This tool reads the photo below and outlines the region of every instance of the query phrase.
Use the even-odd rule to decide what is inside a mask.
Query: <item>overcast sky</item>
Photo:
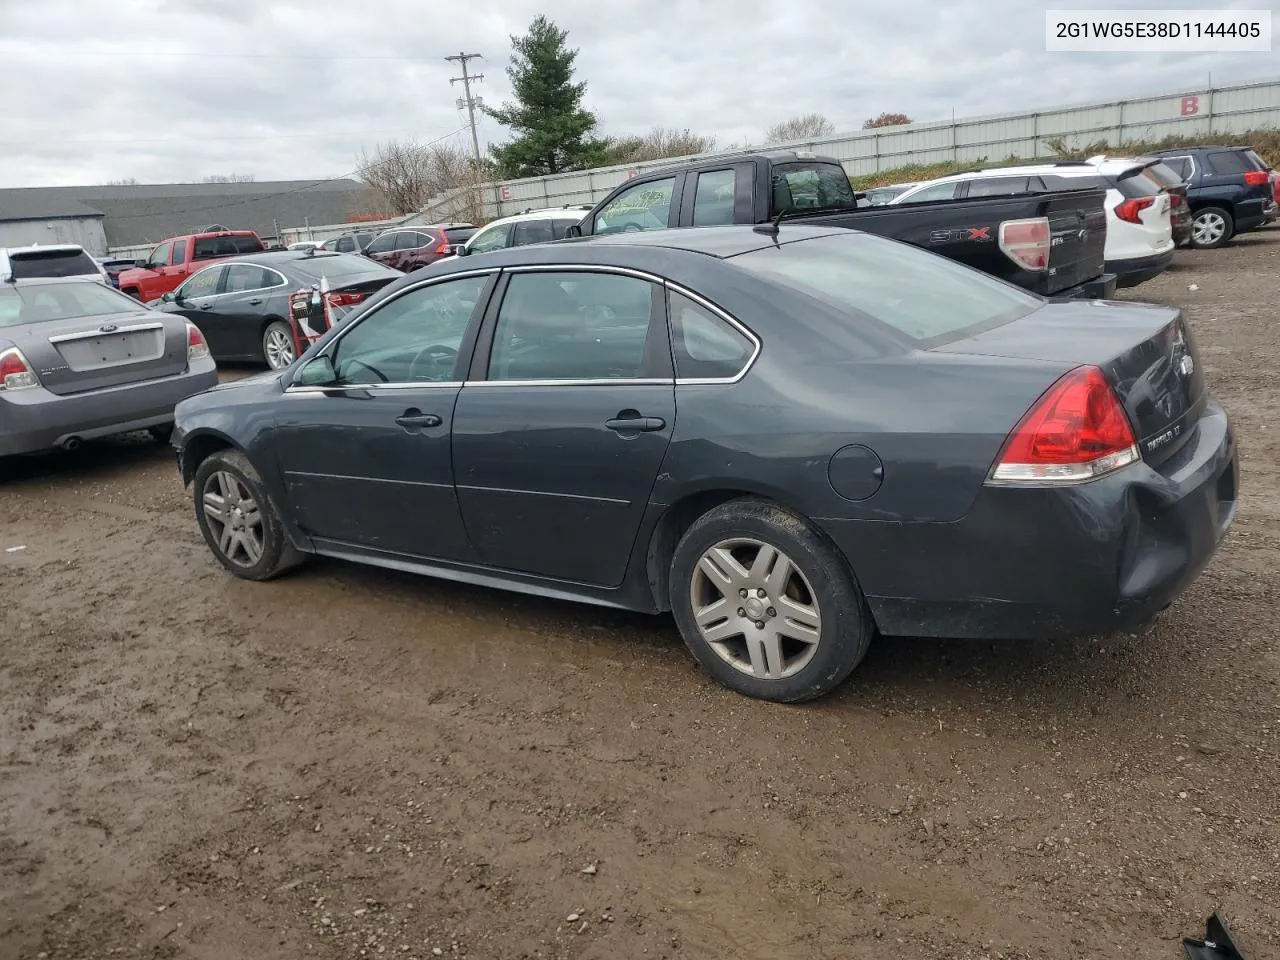
[[[100,183],[130,177],[146,182],[192,181],[211,174],[252,173],[260,180],[340,176],[353,171],[360,148],[390,139],[449,137],[465,124],[447,54],[482,52],[471,68],[485,74],[476,91],[495,106],[507,97],[510,38],[542,12],[570,33],[569,43],[580,50],[577,75],[588,84],[587,102],[607,134],[641,133],[657,125],[694,129],[727,144],[759,142],[764,126],[800,112],[821,111],[841,130],[856,130],[865,118],[886,110],[904,112],[919,122],[1203,87],[1211,72],[1215,85],[1280,77],[1280,55],[1273,53],[1184,54],[1069,54],[1044,52],[1044,8],[1110,8],[1112,3],[975,0],[946,4],[843,0],[434,0],[0,0],[0,64],[6,92],[0,110],[0,186]],[[1265,7],[1263,3],[1218,4],[1159,0],[1132,8]],[[502,141],[505,131],[487,117],[480,125],[481,144]]]

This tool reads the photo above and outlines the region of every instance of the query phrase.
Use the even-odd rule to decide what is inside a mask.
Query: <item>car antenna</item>
[[[792,211],[793,207],[786,207],[779,211],[773,220],[767,223],[758,224],[752,228],[754,232],[760,233],[776,237],[779,233],[781,219],[788,213]]]

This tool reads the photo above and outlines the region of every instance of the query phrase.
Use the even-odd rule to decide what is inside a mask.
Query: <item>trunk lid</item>
[[[3,335],[15,343],[36,371],[42,385],[53,394],[68,395],[181,374],[187,368],[187,338],[185,321],[180,316],[151,312],[28,323],[3,329]]]
[[[1050,304],[1019,320],[969,338],[937,347],[934,351],[1058,362],[1068,368],[1083,364],[1097,365],[1106,375],[1125,410],[1139,442],[1142,458],[1155,467],[1174,454],[1188,439],[1205,406],[1207,394],[1199,353],[1179,309],[1154,305],[1075,301]]]
[[[1044,213],[1050,224],[1051,245],[1044,294],[1050,296],[1091,280],[1104,273],[1107,220],[1104,204],[1105,191],[1073,191],[1046,201]]]

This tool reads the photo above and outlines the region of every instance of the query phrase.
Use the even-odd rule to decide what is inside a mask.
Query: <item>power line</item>
[[[340,60],[430,62],[434,57],[417,55],[380,55],[334,54],[247,53],[208,52],[181,50],[122,50],[102,51],[84,50],[68,51],[58,48],[58,56],[76,58],[89,56],[112,57],[174,57],[206,59],[212,58],[227,59],[306,60],[331,61]],[[26,52],[23,48],[13,51],[12,44],[0,43],[0,48],[10,47],[9,54]]]
[[[473,59],[483,59],[483,55],[476,53],[459,53],[461,54],[445,57],[446,62],[460,62],[462,77],[451,78],[450,83],[462,82],[464,86],[464,101],[460,101],[459,106],[465,101],[473,146],[474,157],[478,171],[481,159],[476,126],[475,111],[476,106],[484,107],[482,98],[471,96],[470,84],[474,80],[484,80],[484,74],[468,75],[467,63]]]
[[[45,139],[23,140],[0,140],[0,146],[17,146],[60,145],[145,144],[191,142],[192,137],[146,138],[124,138],[78,139],[52,137]],[[326,132],[260,135],[230,136],[219,135],[215,138],[221,141],[269,141],[289,139],[329,138],[336,139],[366,139],[373,137],[394,135],[390,132],[351,134],[344,130],[331,130]],[[467,129],[465,125],[440,138],[445,139]]]

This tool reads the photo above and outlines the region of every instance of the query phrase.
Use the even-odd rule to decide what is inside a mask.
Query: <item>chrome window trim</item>
[[[640,385],[673,384],[677,386],[694,385],[732,385],[742,380],[750,371],[762,350],[762,341],[753,331],[715,303],[679,284],[652,273],[628,267],[594,264],[529,264],[503,268],[507,273],[536,272],[593,272],[618,274],[645,280],[686,297],[716,315],[749,340],[753,347],[751,355],[738,373],[730,378],[676,378],[647,379],[643,378],[615,379],[515,381],[467,380],[465,386],[510,384],[524,386],[611,385]],[[668,316],[668,331],[671,322]]]
[[[163,329],[164,325],[160,322],[121,325],[108,333],[98,329],[88,332],[81,332],[55,335],[48,338],[48,343],[55,344],[87,339],[92,339],[117,333],[141,332],[151,330]]]
[[[463,381],[409,381],[407,382],[398,382],[363,384],[353,384],[342,386],[289,385],[282,393],[289,394],[313,393],[322,394],[357,389],[375,392],[384,391],[394,392],[403,390],[431,388],[462,388]]]
[[[469,380],[464,382],[463,387],[520,387],[613,386],[671,386],[676,382],[670,378],[600,378],[594,379],[516,380]]]
[[[241,261],[228,261],[213,265],[204,269],[210,269],[214,266],[230,267],[235,266],[250,266],[270,272],[279,278],[280,282],[264,287],[252,288],[209,295],[194,299],[214,299],[227,296],[254,293],[272,290],[289,285],[290,281],[281,272],[267,265]]]

